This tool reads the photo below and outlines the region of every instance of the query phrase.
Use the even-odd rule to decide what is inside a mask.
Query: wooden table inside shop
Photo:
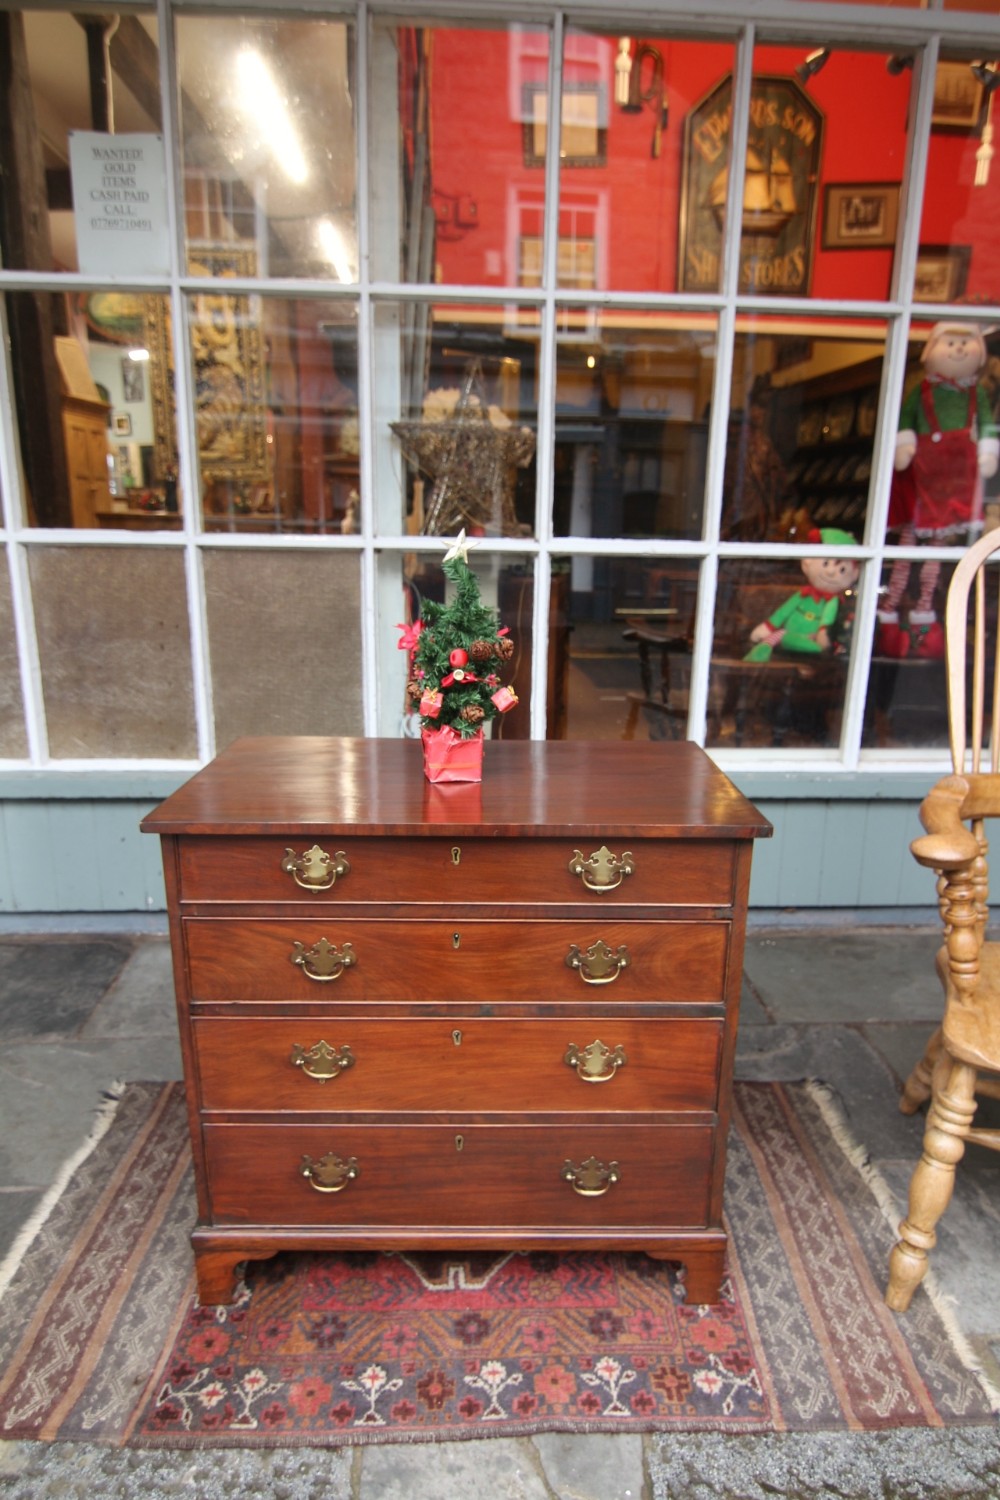
[[[238,1263],[292,1250],[635,1250],[685,1264],[689,1301],[717,1301],[726,1246],[722,1201],[752,842],[771,826],[699,748],[689,743],[487,742],[482,783],[429,784],[415,741],[287,737],[239,740],[147,817],[142,827],[161,836],[198,1194],[198,1221],[192,1236],[203,1303],[231,1300]]]

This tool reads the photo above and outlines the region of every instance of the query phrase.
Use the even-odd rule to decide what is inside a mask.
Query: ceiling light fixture
[[[632,68],[631,47],[631,39],[625,35],[618,40],[618,54],[615,60],[614,96],[616,104],[623,106],[627,105],[629,100],[630,82]]]
[[[237,54],[236,64],[243,110],[257,125],[272,154],[290,181],[301,186],[309,179],[309,168],[299,137],[274,77],[263,57],[254,48],[246,47]]]

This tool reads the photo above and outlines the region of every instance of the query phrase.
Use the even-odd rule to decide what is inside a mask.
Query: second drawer
[[[374,1020],[347,1014],[325,1019],[196,1018],[193,1025],[203,1108],[221,1111],[456,1111],[506,1112],[715,1110],[723,1023],[711,1018],[618,1018],[570,1017],[557,1020],[487,1018]]]

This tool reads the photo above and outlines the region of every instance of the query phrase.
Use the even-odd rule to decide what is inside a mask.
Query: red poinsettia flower
[[[402,632],[401,639],[397,644],[399,649],[403,649],[415,653],[423,626],[423,622],[419,619],[412,624],[398,624],[397,628]]]

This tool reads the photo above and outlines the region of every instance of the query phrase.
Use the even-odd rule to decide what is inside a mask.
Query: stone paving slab
[[[833,1020],[845,1024],[873,1021],[938,1021],[943,1001],[933,962],[940,943],[939,933],[931,929],[905,929],[893,932],[850,931],[850,914],[845,915],[845,930],[837,932],[750,933],[745,946],[745,972],[768,1014],[774,1021],[822,1024]]]

